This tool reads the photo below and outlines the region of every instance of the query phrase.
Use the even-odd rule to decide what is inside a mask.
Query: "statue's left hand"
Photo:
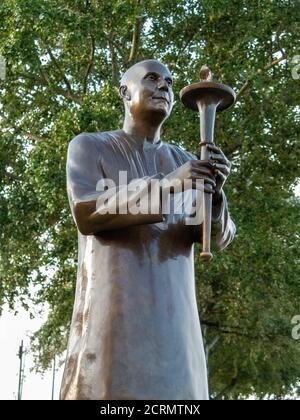
[[[220,147],[213,145],[207,145],[207,147],[210,152],[210,158],[209,160],[215,169],[215,177],[216,181],[215,194],[213,195],[219,196],[226,181],[230,173],[231,167],[231,163],[226,157],[222,151]]]

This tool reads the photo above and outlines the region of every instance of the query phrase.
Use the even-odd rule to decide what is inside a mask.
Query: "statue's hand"
[[[192,180],[192,188],[197,188],[196,180],[204,180],[204,191],[213,193],[216,186],[215,172],[215,168],[213,167],[212,162],[199,160],[190,160],[166,176],[165,179],[170,182],[172,186],[183,188],[185,187],[184,180]]]
[[[216,203],[221,196],[221,192],[226,181],[230,173],[231,167],[231,163],[226,157],[222,151],[220,147],[213,145],[207,145],[207,147],[210,152],[210,161],[214,167],[215,173],[216,186],[214,192],[213,199]]]
[[[214,145],[208,145],[207,147],[210,153],[210,157],[208,161],[198,160],[190,160],[166,176],[165,179],[172,183],[172,185],[179,185],[180,187],[184,187],[184,180],[193,180],[192,187],[196,188],[196,182],[198,178],[204,180],[204,191],[207,192],[213,193],[213,202],[217,203],[221,197],[221,192],[223,187],[230,172],[231,164],[220,148]]]

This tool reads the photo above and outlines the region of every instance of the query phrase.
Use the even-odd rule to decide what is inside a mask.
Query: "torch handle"
[[[212,208],[212,193],[204,192],[204,200],[202,232],[202,251],[200,254],[200,259],[203,261],[210,261],[213,257],[210,249],[211,247],[211,230]],[[208,160],[210,156],[209,157],[209,152],[207,148],[207,143],[201,143],[201,160]],[[208,188],[212,186],[208,183],[206,186]]]
[[[201,153],[201,160],[209,161],[210,153],[206,146],[209,144],[214,144],[213,137],[214,139],[214,129],[216,109],[218,102],[215,98],[208,96],[203,100],[203,99],[197,103],[200,117]],[[202,235],[202,251],[199,258],[203,261],[210,261],[213,257],[210,249],[211,247],[211,231],[212,209],[212,186],[208,183],[205,188],[210,188],[211,192],[204,192]]]

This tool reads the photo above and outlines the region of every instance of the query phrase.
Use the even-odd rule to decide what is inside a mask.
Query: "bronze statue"
[[[188,180],[192,182],[192,194],[197,190],[197,179],[205,182],[204,191],[212,197],[212,229],[218,251],[227,246],[234,237],[235,227],[229,215],[223,187],[230,170],[230,163],[219,148],[212,144],[206,146],[210,156],[204,161],[179,147],[164,142],[160,137],[161,126],[171,113],[173,104],[172,75],[165,66],[154,60],[145,60],[129,68],[121,79],[120,94],[124,102],[125,116],[123,128],[115,131],[80,134],[70,142],[67,163],[67,187],[72,213],[78,229],[79,247],[77,286],[64,375],[61,390],[61,399],[128,400],[195,400],[208,399],[207,372],[195,292],[193,244],[201,239],[199,225],[185,223],[183,214],[165,211],[161,202],[156,212],[126,212],[132,203],[148,196],[153,181],[166,181],[179,185]],[[99,185],[104,179],[113,181],[116,186],[103,189]],[[139,189],[127,191],[132,180],[139,180]],[[120,171],[127,176],[127,182],[120,182]],[[172,200],[179,194],[171,190]],[[163,188],[160,183],[159,194],[161,200]],[[115,205],[118,211],[110,211]],[[101,200],[108,193],[107,199]]]

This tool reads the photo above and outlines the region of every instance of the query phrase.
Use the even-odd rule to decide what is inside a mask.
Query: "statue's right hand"
[[[173,185],[183,188],[185,180],[192,180],[192,188],[194,189],[197,187],[196,182],[199,179],[204,181],[204,191],[207,192],[213,193],[216,186],[215,173],[215,169],[212,163],[208,161],[198,160],[190,160],[169,174],[164,178],[168,181]]]

